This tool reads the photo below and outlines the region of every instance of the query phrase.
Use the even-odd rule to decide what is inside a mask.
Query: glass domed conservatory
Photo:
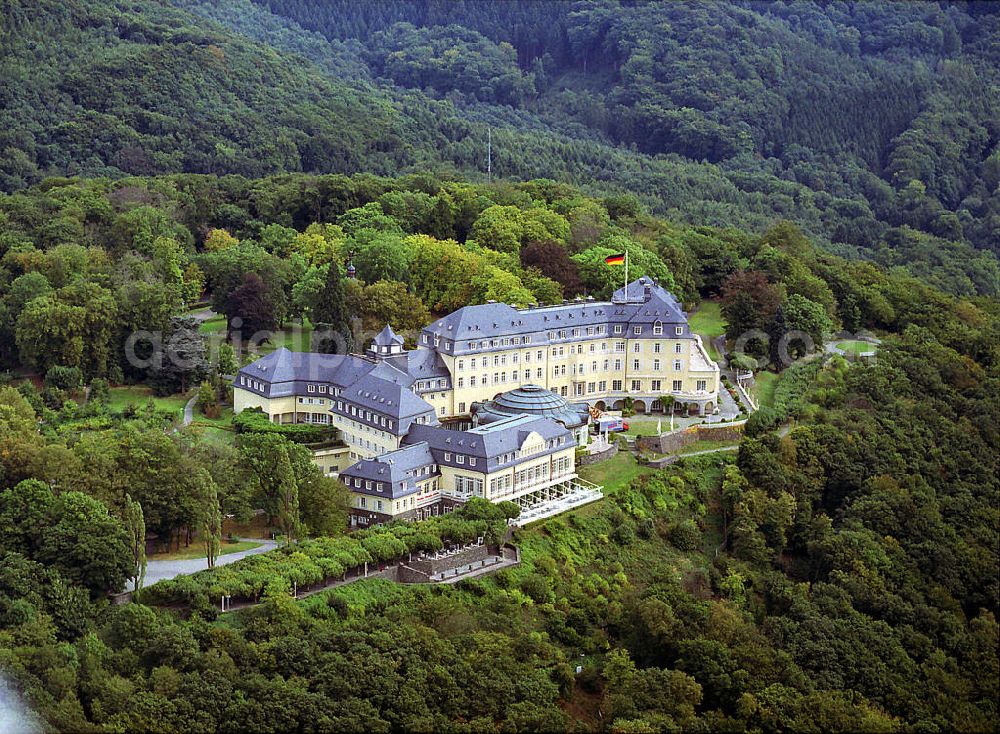
[[[474,425],[484,425],[513,416],[528,415],[551,418],[574,432],[579,446],[587,444],[590,418],[589,406],[585,403],[570,403],[564,398],[549,390],[537,385],[529,384],[501,394],[489,401],[472,403],[470,411]]]

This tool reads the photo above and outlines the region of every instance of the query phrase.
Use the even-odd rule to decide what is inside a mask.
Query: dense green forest
[[[688,730],[987,731],[997,720],[1000,500],[1000,308],[992,297],[950,295],[908,274],[830,254],[787,221],[760,232],[672,223],[649,213],[635,196],[594,197],[554,180],[478,184],[424,174],[401,177],[288,175],[266,178],[181,174],[117,179],[53,179],[1,198],[0,314],[8,385],[0,387],[0,518],[8,531],[0,541],[0,667],[49,728],[66,731],[351,731]],[[814,355],[782,370],[771,403],[752,415],[738,455],[690,458],[660,472],[642,468],[626,453],[605,471],[606,501],[516,532],[523,565],[455,588],[419,588],[365,580],[294,602],[288,588],[343,573],[357,564],[501,531],[506,508],[472,506],[445,522],[390,527],[344,537],[344,491],[311,463],[307,447],[318,428],[278,427],[243,415],[220,442],[196,426],[178,431],[163,403],[123,404],[113,396],[121,381],[144,383],[164,395],[199,384],[202,406],[229,400],[223,375],[247,357],[238,333],[216,347],[186,312],[197,301],[267,328],[319,318],[334,288],[360,336],[389,322],[416,329],[438,312],[489,299],[545,303],[582,293],[605,296],[612,286],[603,257],[627,249],[636,273],[657,276],[689,304],[718,298],[730,332],[802,329],[820,343],[839,328],[876,330],[884,339],[874,363]],[[248,519],[258,507],[296,544],[203,574],[146,587],[132,605],[111,606],[105,595],[141,574],[145,532],[171,544],[192,536],[218,548],[221,516]],[[182,365],[137,367],[123,356],[133,329],[163,332],[188,359]],[[238,612],[218,614],[220,593],[263,602]],[[749,345],[760,366],[785,366],[766,344]],[[358,279],[343,277],[346,263],[355,263]]]
[[[375,0],[0,0],[0,536],[0,672],[47,730],[80,732],[587,731],[642,734],[663,731],[997,731],[1000,674],[1000,10],[992,3]],[[588,469],[606,499],[515,531],[521,565],[449,587],[363,580],[294,601],[291,590],[452,542],[501,537],[516,507],[473,502],[448,517],[346,533],[347,491],[312,463],[310,448],[332,437],[318,425],[275,426],[252,410],[234,418],[228,374],[276,346],[330,351],[329,326],[357,349],[387,323],[406,337],[453,308],[495,300],[523,305],[610,294],[622,276],[603,259],[627,250],[632,276],[654,276],[691,310],[712,310],[730,344],[753,332],[740,359],[771,392],[749,419],[738,452],[689,457],[656,471],[628,451]],[[247,523],[259,513],[288,545],[218,568],[143,587],[147,538],[158,551],[198,548],[211,565],[223,548],[223,522]],[[874,332],[881,340],[876,359],[846,359],[822,349],[839,332]],[[134,603],[116,606],[107,595],[138,585]],[[782,354],[779,339],[791,330],[808,336]],[[190,398],[198,405],[192,425],[179,421]],[[223,593],[247,608],[219,613]],[[486,176],[486,134],[492,135],[492,180]]]
[[[486,127],[493,130],[493,172],[505,179],[550,178],[583,186],[593,194],[633,192],[655,213],[694,224],[762,230],[787,218],[833,251],[905,269],[952,293],[998,293],[996,252],[1000,234],[999,15],[990,3],[793,3],[462,2],[345,2],[146,0],[122,6],[90,0],[3,1],[0,66],[7,83],[0,92],[0,190],[15,191],[51,175],[123,176],[178,172],[233,173],[254,177],[285,172],[398,174],[412,171],[484,176]]]

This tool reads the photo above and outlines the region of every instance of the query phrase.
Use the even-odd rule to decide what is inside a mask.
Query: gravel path
[[[193,419],[193,410],[197,400],[197,393],[189,399],[184,408],[182,425],[186,427],[192,423]]]
[[[178,576],[191,574],[207,569],[206,558],[186,560],[148,560],[144,585],[148,586],[159,581],[174,578]],[[243,539],[252,542],[262,543],[259,547],[244,551],[220,555],[216,562],[217,566],[227,565],[248,556],[263,553],[277,548],[279,544],[275,541],[262,539]]]

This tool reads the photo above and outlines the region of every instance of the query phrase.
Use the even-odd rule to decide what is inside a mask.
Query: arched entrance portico
[[[633,401],[633,409],[636,414],[645,414],[647,410],[646,401],[641,399],[637,399]]]

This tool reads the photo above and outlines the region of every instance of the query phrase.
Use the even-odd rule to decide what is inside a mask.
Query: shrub
[[[781,413],[773,407],[764,406],[759,409],[750,415],[745,426],[745,435],[752,437],[765,433],[775,428],[781,423],[782,417]]]
[[[612,541],[619,545],[624,546],[628,545],[634,542],[636,538],[635,528],[630,521],[625,521],[618,524],[612,532],[610,537]]]
[[[702,540],[702,534],[695,523],[692,520],[689,519],[673,524],[669,529],[667,534],[670,541],[677,549],[684,551],[692,551],[696,550],[700,547]]]
[[[45,375],[44,382],[45,387],[50,388],[58,388],[62,390],[71,391],[78,389],[82,384],[82,373],[80,369],[76,367],[69,367],[56,365],[49,368]]]
[[[327,604],[329,608],[335,612],[338,617],[342,620],[347,618],[349,614],[349,606],[346,600],[342,597],[336,594],[330,594],[327,599]]]
[[[233,418],[233,425],[237,433],[275,433],[296,442],[305,444],[319,442],[332,435],[333,429],[306,424],[280,424],[272,423],[267,416],[257,407],[244,410]]]
[[[548,601],[554,600],[554,594],[547,579],[536,572],[525,577],[521,582],[520,589],[524,593],[536,603],[544,603]]]
[[[110,397],[108,381],[102,378],[96,378],[91,381],[89,394],[88,403],[102,404],[106,404]]]

